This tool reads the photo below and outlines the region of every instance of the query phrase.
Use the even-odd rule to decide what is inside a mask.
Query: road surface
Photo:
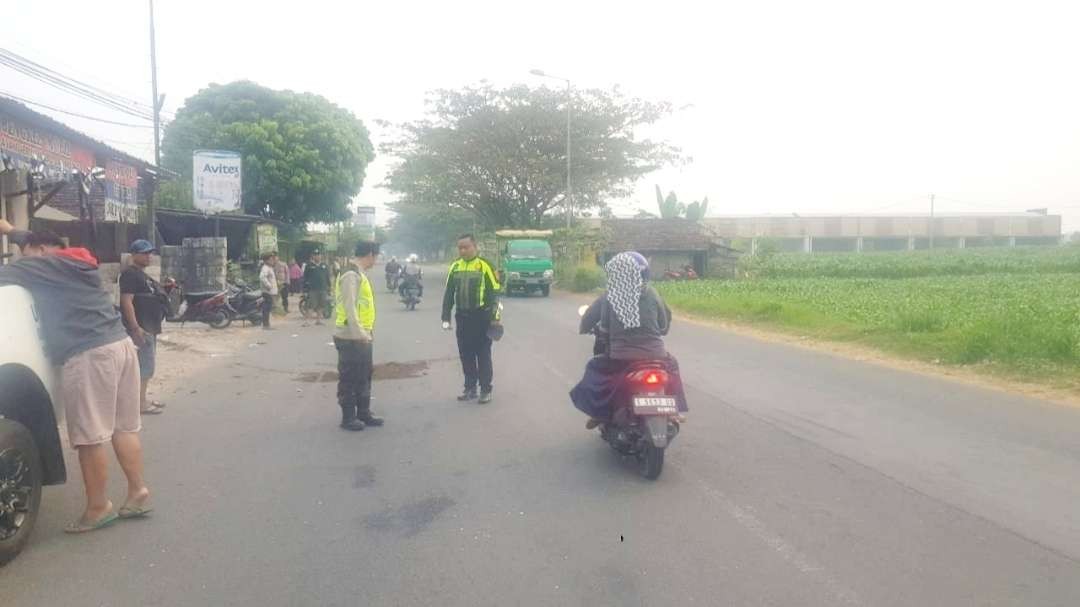
[[[690,420],[670,450],[662,478],[647,482],[584,426],[566,396],[590,352],[591,340],[575,335],[579,298],[564,294],[506,301],[506,337],[496,347],[495,402],[485,406],[455,402],[461,381],[452,334],[439,330],[438,281],[429,279],[429,295],[416,312],[406,312],[388,293],[379,293],[376,356],[384,378],[375,383],[375,408],[387,418],[387,426],[354,434],[338,430],[333,375],[336,358],[327,327],[288,326],[243,334],[251,343],[187,379],[164,415],[144,419],[147,475],[155,494],[153,517],[78,537],[64,536],[62,526],[80,510],[78,467],[69,455],[69,484],[48,489],[31,547],[0,573],[3,605],[462,605],[1080,605],[1080,411],[678,322],[667,343],[681,361],[691,407]],[[124,487],[114,464],[110,493],[119,501]]]

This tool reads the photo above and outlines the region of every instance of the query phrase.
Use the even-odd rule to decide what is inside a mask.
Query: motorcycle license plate
[[[677,405],[675,397],[665,396],[641,396],[633,398],[633,410],[636,415],[673,415],[677,414]]]

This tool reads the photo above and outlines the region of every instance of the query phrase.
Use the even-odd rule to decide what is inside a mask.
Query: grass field
[[[819,256],[779,255],[745,265],[751,276],[743,280],[658,283],[658,287],[671,307],[700,317],[732,320],[817,338],[866,345],[906,357],[955,365],[974,365],[987,372],[1074,388],[1080,387],[1080,248],[1062,248]]]

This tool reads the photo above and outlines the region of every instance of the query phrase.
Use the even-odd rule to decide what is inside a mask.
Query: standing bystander
[[[144,272],[151,262],[151,255],[157,252],[150,242],[139,238],[129,246],[130,264],[120,275],[119,284],[121,311],[125,328],[138,350],[141,386],[140,395],[140,408],[142,414],[161,414],[165,405],[155,401],[147,402],[147,390],[149,382],[155,373],[157,335],[161,333],[162,321],[165,316],[165,297],[158,282]]]
[[[315,311],[316,325],[321,325],[324,313],[328,306],[328,293],[331,284],[329,271],[322,261],[319,250],[314,250],[304,272],[304,288],[308,292],[311,302],[310,309]]]
[[[275,275],[278,285],[283,309],[286,314],[288,313],[288,297],[290,290],[290,274],[288,266],[284,261],[277,259],[274,267],[275,271]]]
[[[262,324],[264,330],[271,330],[270,318],[274,300],[277,296],[279,292],[276,277],[275,266],[277,259],[276,252],[269,252],[262,255],[263,264],[259,274],[261,290],[263,295],[262,310]]]

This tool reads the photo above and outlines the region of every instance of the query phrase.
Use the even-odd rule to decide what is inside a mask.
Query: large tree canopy
[[[196,149],[220,149],[240,152],[243,157],[243,205],[246,212],[266,215],[292,223],[341,220],[349,217],[348,204],[362,187],[366,168],[375,154],[365,125],[351,113],[314,94],[272,90],[246,80],[224,85],[212,85],[187,100],[165,132],[163,144],[163,166],[183,176],[177,186],[163,190],[164,203],[186,195],[189,202],[192,173],[192,151]]]
[[[539,226],[546,213],[566,203],[566,91],[519,86],[500,89],[489,86],[435,91],[429,99],[429,116],[424,120],[398,125],[400,136],[382,148],[400,159],[388,178],[387,187],[399,196],[406,209],[450,207],[469,212],[482,227]],[[654,123],[671,112],[671,105],[627,97],[617,91],[575,90],[571,100],[571,175],[574,211],[603,208],[607,199],[629,196],[634,182],[643,175],[680,158],[678,150],[665,143],[636,138],[634,129]]]

